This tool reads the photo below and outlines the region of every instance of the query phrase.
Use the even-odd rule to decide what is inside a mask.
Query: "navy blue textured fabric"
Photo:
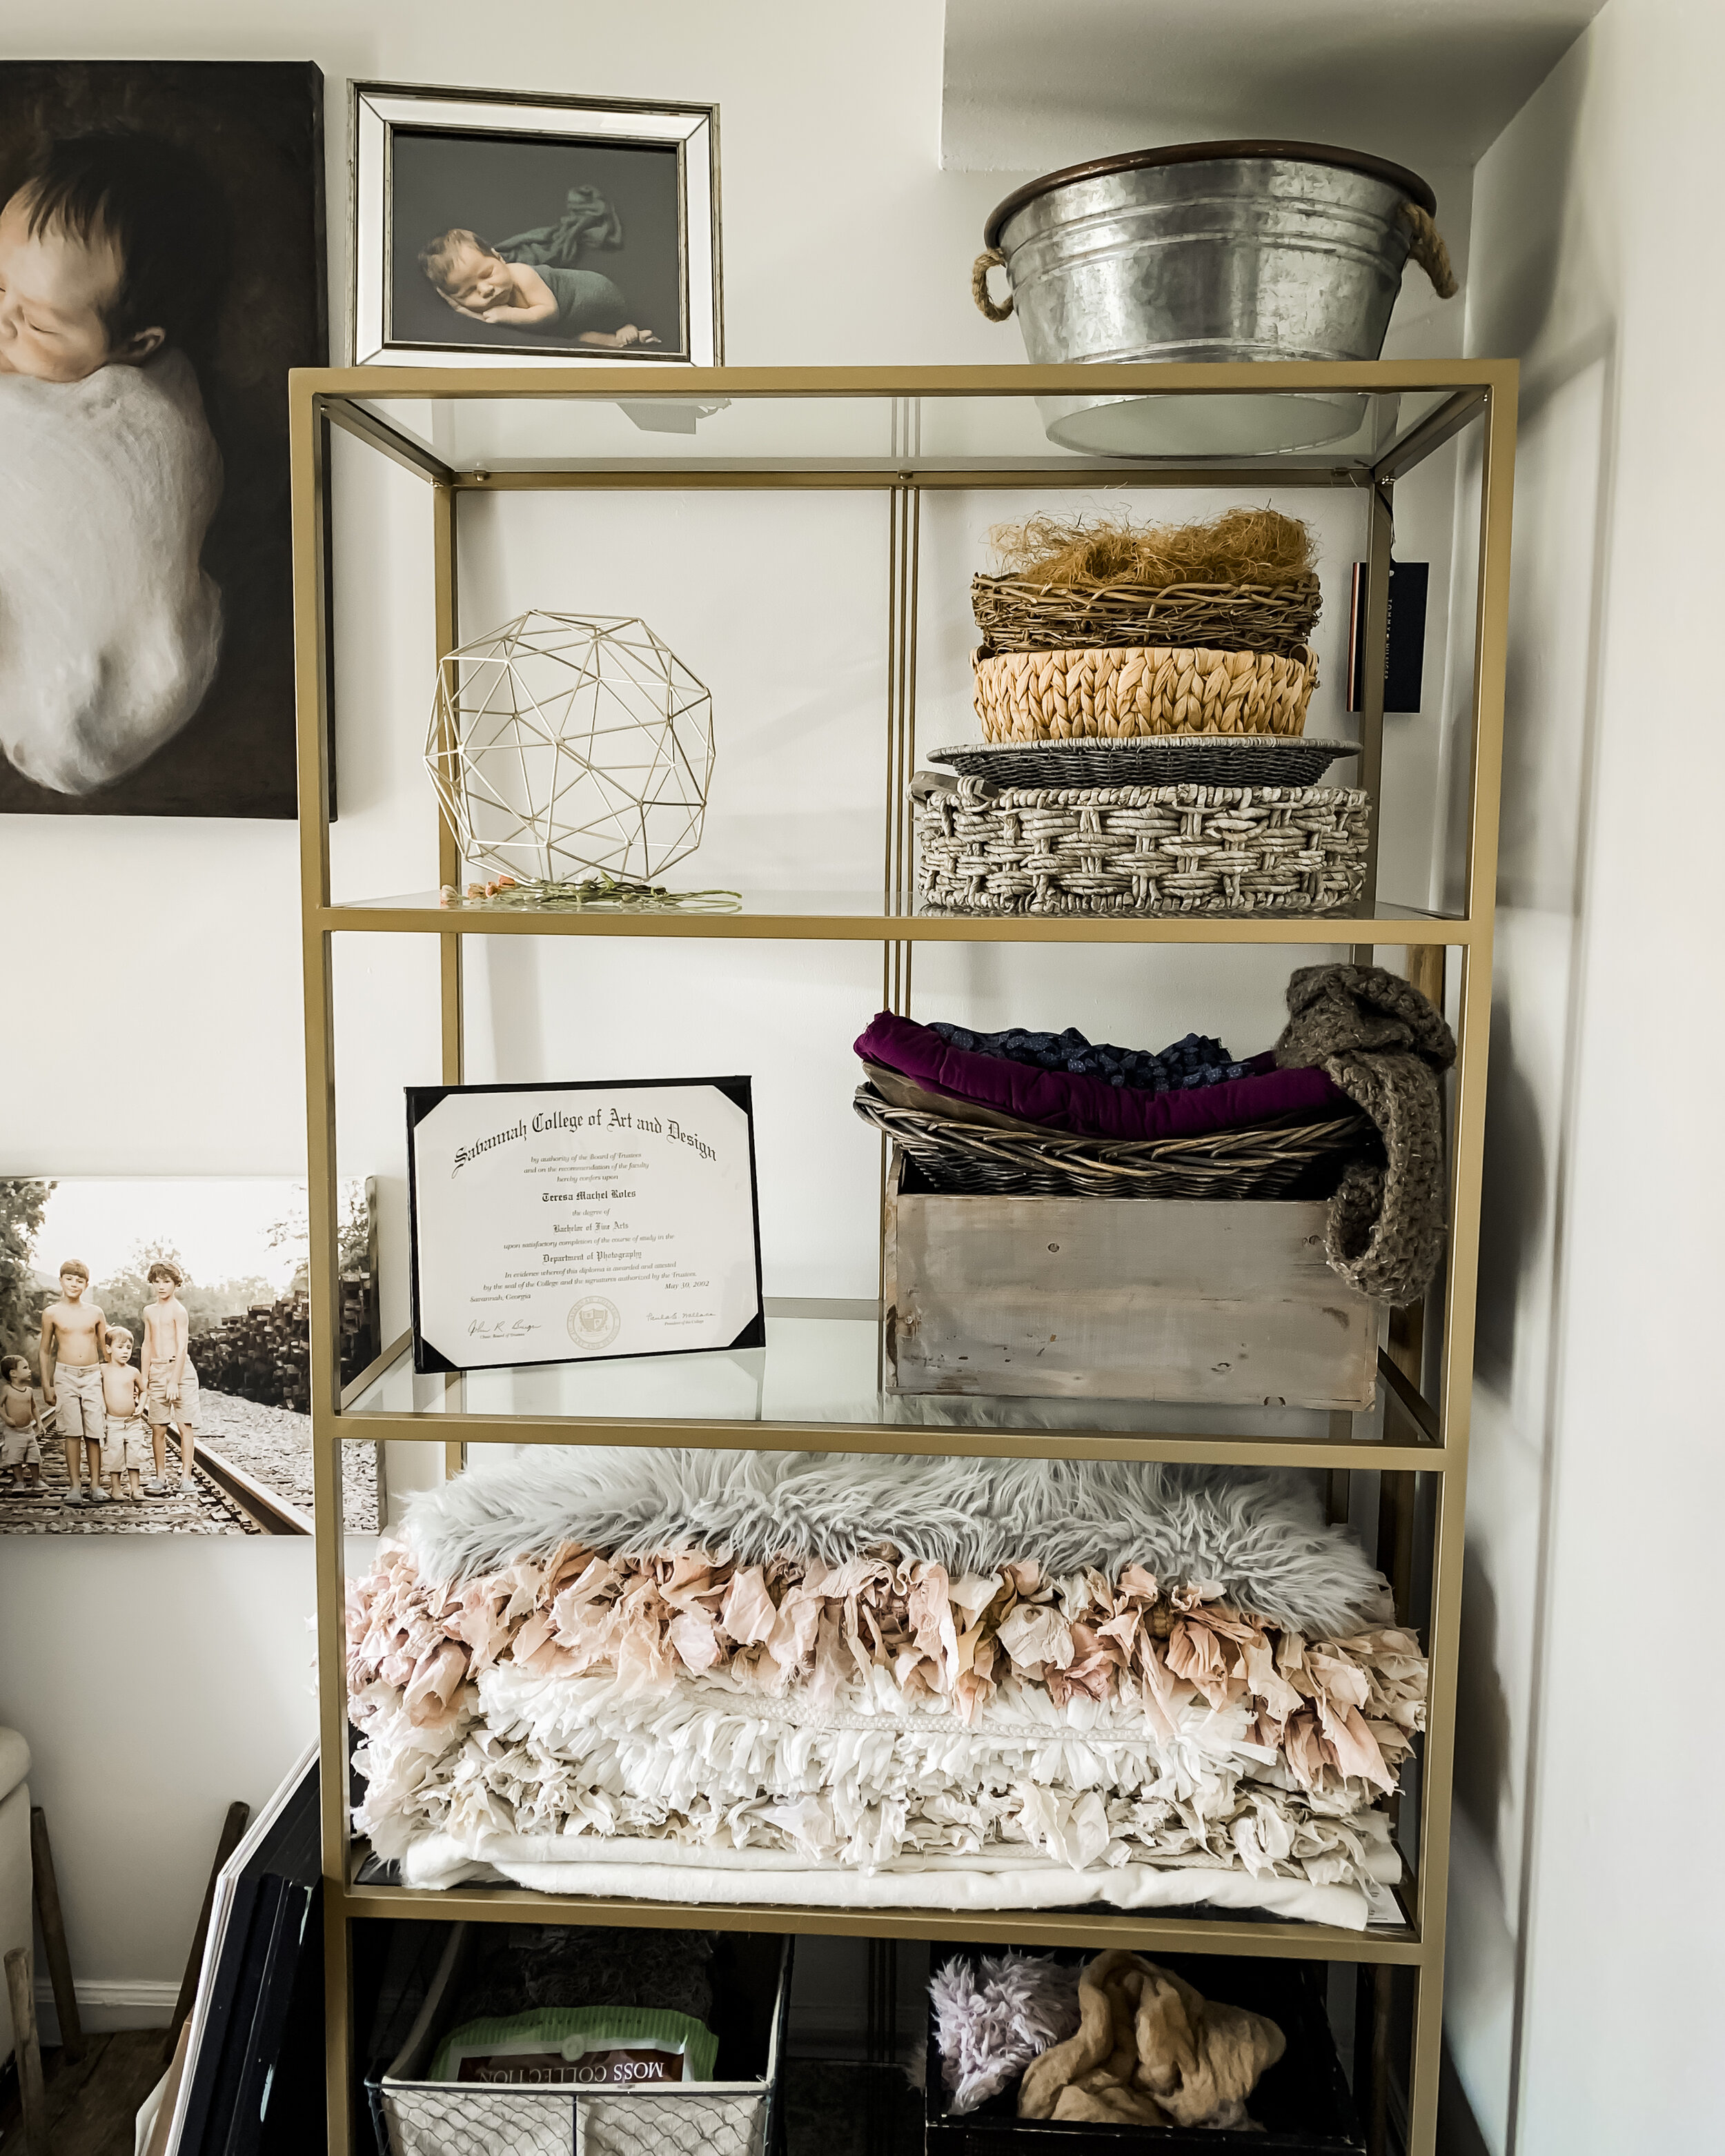
[[[1115,1086],[1158,1094],[1237,1080],[1247,1075],[1245,1064],[1234,1060],[1219,1040],[1190,1033],[1160,1052],[1141,1051],[1091,1042],[1074,1027],[1057,1034],[1012,1029],[993,1034],[978,1034],[950,1023],[931,1020],[929,1028],[954,1048],[1004,1059],[1044,1070],[1095,1077]]]

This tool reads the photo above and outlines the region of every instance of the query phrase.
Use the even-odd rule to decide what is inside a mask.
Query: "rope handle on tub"
[[[1458,290],[1447,248],[1431,216],[1420,205],[1405,199],[1400,205],[1399,215],[1412,231],[1409,257],[1426,272],[1438,298],[1444,300],[1454,296]]]
[[[988,270],[994,266],[1004,266],[1006,259],[1000,249],[990,249],[978,256],[973,268],[972,293],[974,303],[990,322],[1003,322],[1014,313],[1014,298],[1009,290],[1004,303],[996,303],[990,295],[988,286]]]

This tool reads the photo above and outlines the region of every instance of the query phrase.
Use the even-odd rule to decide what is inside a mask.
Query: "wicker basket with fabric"
[[[1359,789],[1177,785],[1154,788],[992,788],[968,777],[915,800],[919,888],[925,900],[954,911],[992,914],[1322,914],[1357,903],[1363,885],[1370,816],[1369,797]]]
[[[892,1139],[915,1165],[930,1191],[946,1194],[1216,1200],[1322,1198],[1334,1193],[1349,1162],[1373,1152],[1376,1132],[1368,1119],[1354,1111],[1316,1121],[1284,1120],[1230,1129],[1144,1140],[1105,1138],[1025,1126],[1004,1128],[894,1106],[865,1084],[853,1096],[855,1113]]]
[[[1297,654],[1308,643],[1322,608],[1321,587],[1312,572],[1284,584],[1220,583],[1168,585],[1047,583],[1021,577],[978,575],[973,578],[973,607],[977,625],[988,644],[997,652],[1152,645]]]
[[[1143,646],[995,654],[983,647],[973,654],[973,701],[985,740],[991,742],[1181,735],[1301,735],[1317,675],[1317,656],[1307,647],[1292,655],[1189,647]]]

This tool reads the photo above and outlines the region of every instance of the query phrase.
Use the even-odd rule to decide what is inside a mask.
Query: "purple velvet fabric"
[[[1250,1075],[1215,1085],[1157,1094],[1112,1086],[1092,1076],[1056,1072],[952,1047],[932,1029],[884,1011],[876,1016],[855,1045],[859,1056],[897,1071],[927,1089],[1053,1128],[1106,1137],[1152,1138],[1231,1128],[1301,1111],[1314,1119],[1348,1111],[1350,1101],[1319,1068],[1280,1069],[1271,1051],[1250,1060]]]

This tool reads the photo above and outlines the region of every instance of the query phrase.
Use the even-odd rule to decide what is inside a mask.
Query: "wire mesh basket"
[[[439,2044],[455,2019],[473,1927],[457,1923],[403,2048],[374,2088],[390,2156],[770,2156],[789,2000],[791,1940],[727,1938],[721,1945],[734,1961],[722,1989],[716,1984],[715,2020],[720,2024],[719,2081],[679,2085],[659,2082],[638,2087],[518,2086],[424,2079]]]

